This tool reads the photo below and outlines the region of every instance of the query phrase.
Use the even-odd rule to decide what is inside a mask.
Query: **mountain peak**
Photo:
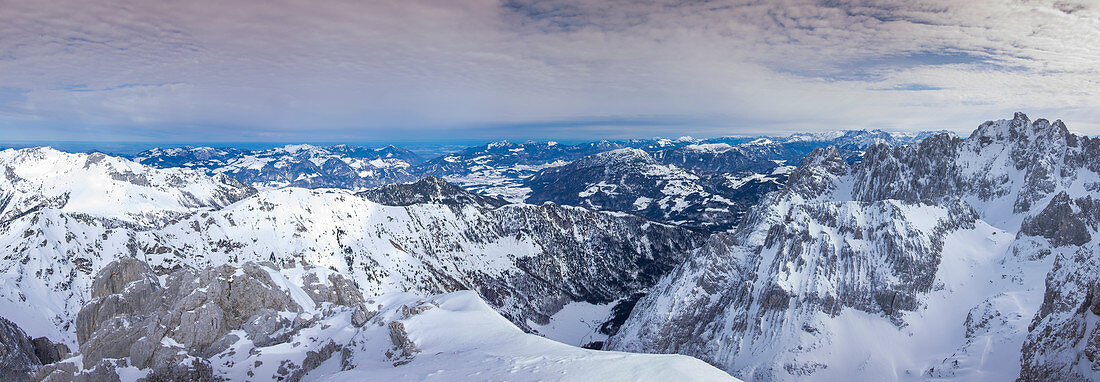
[[[500,140],[502,141],[498,141],[492,142],[486,145],[486,149],[492,149],[500,147],[509,147],[513,145],[512,143],[507,140]]]
[[[643,150],[634,148],[621,148],[592,155],[578,160],[578,164],[593,166],[603,166],[617,164],[640,163],[657,163],[648,153]]]
[[[970,135],[969,139],[976,139],[986,144],[996,141],[1028,141],[1052,139],[1061,140],[1070,139],[1071,134],[1061,120],[1057,120],[1052,124],[1047,119],[1041,118],[1032,121],[1022,112],[1016,112],[1011,120],[986,121],[982,124]]]

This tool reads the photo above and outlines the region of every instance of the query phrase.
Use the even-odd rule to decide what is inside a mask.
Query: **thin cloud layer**
[[[585,0],[431,1],[103,2],[0,0],[0,132],[9,139],[139,140],[238,140],[325,141],[463,137],[564,138],[771,133],[835,128],[964,129],[1021,109],[1035,116],[1061,118],[1077,131],[1100,133],[1100,50],[1100,6],[1088,1],[842,1],[605,1]]]

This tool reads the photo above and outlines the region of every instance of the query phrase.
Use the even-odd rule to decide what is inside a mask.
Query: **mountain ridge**
[[[1082,329],[1087,316],[1076,313],[1096,277],[1085,276],[1095,255],[1085,244],[1097,227],[1092,218],[1072,216],[1089,209],[1100,188],[1089,186],[1097,177],[1100,140],[1068,134],[1062,123],[1029,119],[1020,112],[1010,120],[984,122],[967,140],[941,133],[909,146],[872,145],[860,161],[849,164],[835,148],[817,149],[791,175],[786,187],[765,197],[734,232],[716,234],[686,262],[663,279],[639,304],[609,344],[609,349],[693,354],[746,380],[785,380],[967,378],[1042,380],[1085,378],[1071,366],[1082,362],[1073,337],[1044,335],[1060,327],[1063,334]],[[912,345],[888,350],[881,341],[906,341]]]

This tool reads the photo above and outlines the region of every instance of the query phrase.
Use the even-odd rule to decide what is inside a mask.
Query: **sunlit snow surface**
[[[416,304],[425,301],[439,306],[401,321],[408,333],[409,338],[421,351],[408,363],[396,367],[384,354],[393,347],[386,327],[367,324],[362,331],[351,328],[347,314],[328,319],[325,324],[300,333],[299,338],[331,338],[337,341],[355,343],[351,358],[358,365],[354,370],[340,371],[337,361],[323,365],[306,376],[306,380],[329,381],[424,381],[495,380],[525,381],[546,380],[581,381],[731,381],[736,380],[719,370],[694,358],[676,355],[651,355],[589,350],[563,344],[521,331],[490,308],[474,292],[462,291],[423,299],[411,294],[392,294],[375,299],[387,309],[380,314],[386,320],[401,317],[393,307]],[[264,355],[250,356],[246,350],[235,355],[242,358],[233,364],[250,363],[263,359]]]

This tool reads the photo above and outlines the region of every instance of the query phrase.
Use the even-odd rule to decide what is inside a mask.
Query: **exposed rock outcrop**
[[[339,274],[304,264],[283,271],[299,274],[309,292],[302,288],[292,287],[274,264],[243,263],[240,268],[226,265],[199,270],[181,269],[166,276],[163,283],[146,263],[133,258],[124,258],[107,265],[93,281],[93,299],[80,311],[76,323],[84,369],[91,370],[99,367],[105,359],[128,359],[127,364],[138,369],[152,369],[150,380],[173,380],[184,374],[201,379],[213,378],[205,359],[224,351],[244,337],[257,346],[267,346],[284,341],[300,329],[314,323],[313,312],[323,304],[353,306],[363,304],[362,293]]]
[[[17,382],[35,380],[34,373],[43,366],[55,363],[69,356],[69,350],[66,345],[55,343],[45,337],[30,338],[19,326],[0,316],[0,380]]]
[[[31,373],[42,364],[36,355],[34,346],[23,330],[13,323],[0,317],[0,380],[18,382],[31,380]]]

